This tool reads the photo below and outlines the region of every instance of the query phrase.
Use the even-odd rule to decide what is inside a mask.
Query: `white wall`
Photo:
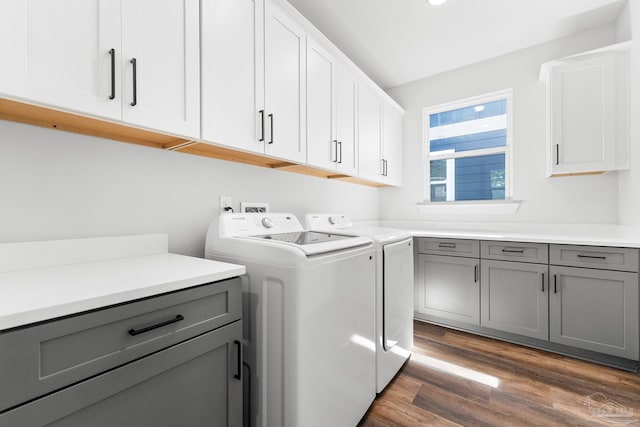
[[[172,152],[8,122],[0,120],[0,242],[12,242],[165,232],[169,233],[170,251],[188,255],[203,256],[206,229],[212,217],[218,213],[218,196],[231,195],[236,211],[240,201],[270,202],[272,211],[285,211],[300,215],[313,211],[343,212],[358,220],[371,220],[379,218],[379,198],[377,189],[286,172]]]
[[[631,92],[631,101],[630,157],[630,171],[620,172],[620,206],[619,223],[626,225],[640,226],[640,123],[638,119],[640,115],[640,51],[639,40],[635,40],[631,50]],[[627,6],[630,25],[629,29],[632,37],[640,38],[640,4],[636,1],[629,1]],[[619,27],[627,28],[623,22]]]
[[[618,219],[618,177],[616,172],[600,176],[589,176],[554,178],[545,178],[546,120],[546,87],[538,78],[541,64],[551,60],[614,43],[616,38],[616,24],[608,25],[428,78],[389,89],[389,93],[406,111],[403,121],[403,152],[404,171],[402,188],[381,190],[381,217],[385,220],[438,220],[579,223],[616,223]],[[519,211],[515,215],[503,216],[436,216],[419,213],[416,204],[424,200],[422,128],[422,108],[499,90],[513,87],[513,198],[522,201]]]

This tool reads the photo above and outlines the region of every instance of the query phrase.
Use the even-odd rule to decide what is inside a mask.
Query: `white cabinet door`
[[[122,3],[123,29],[123,120],[129,123],[171,133],[198,138],[200,134],[199,11],[199,0],[127,0]]]
[[[305,101],[305,65],[305,32],[301,24],[271,0],[266,0],[265,5],[265,57],[264,61],[265,83],[265,108],[267,127],[265,152],[269,155],[302,163],[306,160]]]
[[[308,37],[307,45],[307,163],[316,166],[327,169],[335,169],[338,161],[338,144],[335,134],[334,81],[335,61],[327,52],[312,39]]]
[[[542,74],[548,85],[549,109],[549,134],[547,175],[552,176],[603,172],[628,168],[629,110],[629,63],[628,44],[622,43],[598,51],[556,61],[543,65]]]
[[[263,0],[202,0],[201,6],[202,80],[202,140],[230,146],[253,152],[264,152],[264,112],[260,113],[263,109],[264,97],[262,68],[263,58]]]
[[[384,181],[391,185],[399,186],[402,182],[402,119],[401,115],[386,105],[382,108],[384,112],[382,125],[383,129],[383,139],[382,143],[383,151],[383,171]]]
[[[430,316],[478,325],[480,321],[480,292],[479,259],[450,256],[431,255],[419,254],[417,270],[417,292],[416,311]]]
[[[550,266],[551,281],[550,286],[550,340],[557,343],[634,360],[639,360],[638,274],[625,272],[570,267]]]
[[[0,68],[0,95],[114,119],[120,119],[120,68],[121,46],[120,23],[120,2],[107,0],[2,0],[0,4],[0,48],[3,64]]]
[[[357,113],[357,99],[358,83],[355,77],[344,68],[338,64],[335,69],[335,102],[336,136],[338,152],[337,155],[337,170],[342,173],[350,175],[357,175],[358,161],[358,148],[356,131]]]
[[[491,260],[483,260],[481,264],[481,325],[486,327],[544,340],[548,340],[548,296],[549,292],[548,279],[548,264],[537,264]]]
[[[377,95],[366,84],[359,84],[359,97],[358,101],[359,105],[358,117],[359,171],[358,175],[362,178],[378,182],[383,181],[383,172],[381,150],[381,121],[382,107],[381,102]]]

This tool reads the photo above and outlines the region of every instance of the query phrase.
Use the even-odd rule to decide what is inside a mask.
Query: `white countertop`
[[[245,274],[245,267],[238,265],[167,253],[160,248],[159,253],[145,254],[84,262],[0,272],[0,330],[8,329],[124,302],[234,277]]]
[[[383,226],[410,230],[413,235],[419,237],[436,237],[502,241],[548,243],[561,244],[640,248],[640,228],[626,226],[599,224],[561,224],[515,223],[490,223],[450,222],[398,221],[382,221]]]

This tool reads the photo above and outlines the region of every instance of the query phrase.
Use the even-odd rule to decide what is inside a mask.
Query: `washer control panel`
[[[250,236],[291,232],[303,231],[302,225],[294,215],[289,213],[230,213],[220,215],[219,231],[221,235],[228,236]]]
[[[306,214],[305,219],[307,229],[312,230],[335,229],[347,229],[352,227],[353,225],[348,216],[343,214]]]

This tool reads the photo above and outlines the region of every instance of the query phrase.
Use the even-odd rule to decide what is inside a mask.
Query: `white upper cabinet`
[[[199,0],[128,0],[123,2],[123,49],[123,121],[133,124],[182,135],[196,137],[200,137],[199,10]]]
[[[128,0],[124,2],[109,0],[34,0],[24,1],[12,0],[0,2],[0,45],[6,62],[12,64],[0,69],[0,95],[110,119],[118,120],[160,131],[193,137],[199,137],[199,0]]]
[[[265,94],[265,104],[264,111],[266,123],[265,138],[266,142],[265,153],[272,156],[302,163],[306,161],[305,101],[306,97],[306,63],[305,59],[306,35],[304,26],[273,0],[265,0],[264,54]]]
[[[389,185],[399,186],[402,182],[402,127],[401,112],[393,106],[385,102],[366,85],[362,84],[359,87],[359,138],[358,143],[359,151],[359,176],[366,179]]]
[[[120,2],[107,0],[2,0],[0,4],[0,50],[3,54],[3,65],[0,69],[0,95],[113,119],[121,119],[120,91],[121,23]]]
[[[358,113],[359,176],[366,179],[378,182],[383,181],[384,167],[384,163],[382,157],[381,145],[382,129],[382,103],[379,97],[365,84],[359,84]]]
[[[335,171],[342,174],[357,175],[356,127],[357,80],[342,66],[318,43],[309,37],[307,41],[307,163],[316,166]]]
[[[357,176],[358,168],[357,115],[357,107],[358,81],[346,68],[338,64],[335,71],[335,110],[337,151],[337,170],[344,174]]]
[[[201,6],[202,62],[202,140],[227,145],[253,152],[264,153],[264,89],[263,60],[263,0],[202,0]]]
[[[338,142],[336,137],[335,98],[335,60],[317,43],[313,39],[307,38],[307,163],[316,166],[326,169],[335,169],[338,161]]]
[[[603,173],[608,171],[628,168],[629,82],[628,42],[543,64],[540,78],[547,83],[548,90],[549,128],[547,156],[547,176],[558,176],[591,173]]]
[[[399,186],[402,184],[402,118],[400,113],[385,103],[383,107],[383,123],[382,121],[383,135],[382,140],[383,178],[384,182],[390,185]]]

